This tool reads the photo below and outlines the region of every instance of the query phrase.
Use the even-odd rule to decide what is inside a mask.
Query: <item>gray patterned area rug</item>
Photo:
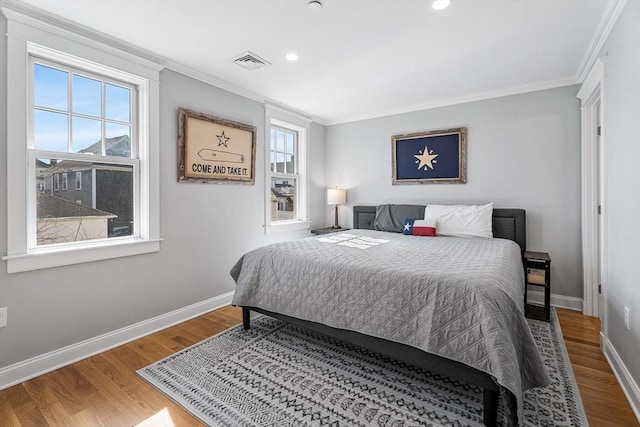
[[[252,319],[251,330],[243,331],[241,324],[138,371],[140,375],[207,425],[218,426],[473,426],[482,426],[482,392],[480,388],[421,370],[336,340],[263,316]],[[588,426],[555,312],[550,323],[528,320],[553,382],[550,386],[526,391],[523,422],[527,426]]]

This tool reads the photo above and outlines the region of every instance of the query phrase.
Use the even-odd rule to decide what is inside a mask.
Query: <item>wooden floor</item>
[[[600,321],[596,318],[585,316],[578,312],[564,309],[556,309],[571,362],[590,426],[640,426],[609,365],[601,351],[599,345]]]
[[[21,426],[138,426],[142,427],[171,426],[202,426],[197,420],[137,376],[134,371],[240,322],[242,314],[238,308],[226,307],[191,320],[4,390],[0,392],[0,427]],[[591,426],[635,426],[639,425],[598,346],[600,326],[597,319],[586,317],[576,312],[558,309],[558,314],[578,385]]]

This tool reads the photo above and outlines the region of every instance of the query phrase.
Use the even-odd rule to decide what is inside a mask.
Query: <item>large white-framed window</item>
[[[77,66],[68,66],[63,55],[58,53],[56,62],[34,54],[29,56],[29,108],[27,149],[29,153],[28,251],[35,252],[42,249],[60,249],[83,242],[98,245],[109,239],[138,236],[141,220],[139,207],[140,157],[138,153],[137,88],[134,84],[82,69],[78,60],[73,60]],[[67,193],[69,174],[91,172],[91,190],[82,194],[79,204],[76,194]],[[31,193],[32,183],[44,181],[46,189],[53,175],[55,183],[53,193],[41,192]],[[61,191],[57,192],[58,176],[62,177]]]
[[[35,19],[3,6],[8,28],[7,70],[8,86],[7,100],[9,104],[7,135],[12,142],[8,148],[8,240],[7,271],[11,273],[159,251],[159,186],[158,181],[159,71],[163,68],[156,63],[93,40],[88,33],[79,34]],[[61,191],[69,189],[69,176],[75,180],[75,192]]]
[[[265,212],[265,232],[289,231],[305,229],[309,228],[310,222],[308,215],[309,211],[308,182],[307,176],[308,150],[310,127],[310,119],[271,105],[265,105],[266,121],[266,132],[265,157],[266,161]]]

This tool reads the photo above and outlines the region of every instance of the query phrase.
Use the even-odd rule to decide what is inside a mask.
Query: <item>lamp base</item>
[[[339,229],[343,228],[339,226],[338,223],[338,206],[336,203],[335,208],[335,218],[334,225],[330,228],[335,229]]]

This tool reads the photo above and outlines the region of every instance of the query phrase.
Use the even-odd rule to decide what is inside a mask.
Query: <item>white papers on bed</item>
[[[352,234],[344,233],[337,233],[326,236],[318,237],[317,240],[322,242],[331,243],[338,243],[343,241],[352,239],[358,237],[358,236]]]
[[[345,233],[339,233],[329,236],[325,236],[317,238],[318,241],[352,247],[360,249],[366,249],[381,244],[386,243],[390,240],[372,238],[365,236],[359,236],[351,234]]]

